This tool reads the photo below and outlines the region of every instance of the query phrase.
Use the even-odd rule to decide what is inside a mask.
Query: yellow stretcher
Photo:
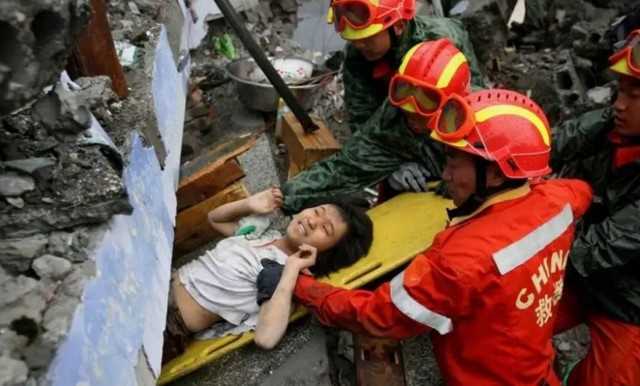
[[[341,287],[350,289],[360,287],[408,263],[415,256],[429,247],[434,236],[445,227],[447,217],[445,209],[453,206],[450,201],[431,193],[406,193],[372,209],[368,213],[374,224],[374,238],[370,253],[353,265],[332,274],[322,280]],[[251,331],[240,335],[235,335],[203,341],[193,341],[182,355],[163,366],[158,384],[163,385],[194,371],[228,353],[252,342],[254,335]],[[292,321],[306,315],[307,310],[299,306],[291,316]]]

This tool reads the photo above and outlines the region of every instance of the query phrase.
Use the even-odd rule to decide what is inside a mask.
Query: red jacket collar
[[[615,170],[633,162],[640,159],[640,143],[638,138],[634,138],[622,136],[612,131],[608,136],[610,141],[614,146],[612,162],[612,166]]]

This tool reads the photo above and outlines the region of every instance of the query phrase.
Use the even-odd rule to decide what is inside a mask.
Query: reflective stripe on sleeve
[[[451,319],[447,317],[430,310],[412,298],[410,294],[406,290],[404,286],[404,270],[394,278],[390,283],[391,291],[391,298],[393,303],[404,315],[417,322],[427,326],[437,331],[442,335],[444,335],[452,331],[453,327]]]
[[[500,273],[503,275],[513,270],[523,264],[564,233],[573,222],[573,213],[570,205],[567,204],[560,213],[521,239],[497,252],[493,254],[494,261]]]

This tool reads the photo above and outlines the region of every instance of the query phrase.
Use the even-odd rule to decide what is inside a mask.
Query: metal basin
[[[272,112],[277,110],[279,97],[278,94],[271,84],[260,83],[250,80],[250,75],[256,70],[257,65],[252,58],[242,58],[232,62],[227,65],[227,71],[229,76],[235,83],[239,98],[247,108],[264,112]],[[325,84],[322,82],[301,86],[289,85],[290,89],[305,110],[310,110],[314,104],[319,94],[319,89]],[[301,58],[291,58],[309,63],[311,63]]]

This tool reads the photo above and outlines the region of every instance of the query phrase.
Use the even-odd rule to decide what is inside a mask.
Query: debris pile
[[[84,281],[93,276],[93,264],[88,255],[102,233],[100,225],[119,213],[129,213],[131,208],[121,177],[123,162],[119,151],[111,144],[105,143],[103,130],[96,125],[89,109],[91,105],[106,109],[107,101],[116,99],[108,87],[109,78],[82,82],[91,86],[75,91],[58,82],[51,91],[33,102],[27,108],[0,119],[0,284],[4,295],[0,303],[0,339],[9,341],[2,346],[4,359],[11,362],[24,360],[34,375],[44,371],[69,327],[76,306],[80,300]]]
[[[259,1],[256,8],[245,12],[248,30],[251,31],[258,42],[270,56],[278,56],[285,52],[288,55],[298,53],[302,53],[300,46],[292,38],[298,21],[297,14],[299,6],[297,0],[270,0],[268,1]]]
[[[39,94],[44,86],[51,84],[51,80],[59,75],[64,66],[74,38],[87,21],[90,11],[87,0],[62,0],[58,1],[4,1],[0,3],[0,114],[5,114],[18,108]]]
[[[183,162],[188,161],[203,148],[225,135],[231,130],[228,123],[235,120],[233,115],[239,111],[245,115],[252,114],[243,108],[237,107],[240,103],[235,86],[226,73],[226,67],[231,61],[250,56],[246,50],[224,19],[216,19],[208,22],[208,34],[200,48],[191,53],[192,61],[190,85],[192,98],[188,101],[184,135],[182,158]],[[340,73],[325,77],[315,77],[320,74],[339,70],[343,56],[341,39],[337,50],[330,50],[326,55],[322,52],[304,48],[299,40],[299,27],[304,18],[308,18],[312,29],[316,27],[312,22],[318,17],[312,11],[322,12],[322,26],[326,26],[326,6],[320,2],[307,0],[295,1],[255,0],[256,6],[250,7],[241,14],[249,30],[268,56],[276,62],[285,57],[298,57],[314,63],[314,71],[309,82],[320,83],[312,112],[326,119],[332,118],[339,123],[344,122],[343,104],[344,90]],[[262,76],[261,71],[257,70],[254,75],[260,81]],[[336,38],[333,28],[329,27],[331,38]],[[266,116],[267,123],[273,123],[273,117]],[[296,83],[298,79],[289,79],[290,83]],[[318,46],[329,47],[321,42]]]
[[[136,45],[148,40],[147,32],[155,25],[155,21],[162,17],[162,2],[151,0],[110,0],[108,3],[111,31],[114,42]]]
[[[149,104],[149,98],[134,91],[128,100],[119,100],[111,88],[111,80],[104,76],[76,79],[74,83],[61,74],[73,49],[73,42],[87,20],[90,10],[88,1],[78,0],[24,2],[4,1],[0,6],[0,293],[0,351],[1,385],[44,384],[44,377],[51,361],[67,333],[86,284],[97,273],[91,254],[104,235],[107,221],[117,214],[129,214],[132,209],[122,178],[131,130],[144,123],[138,104]],[[142,47],[149,38],[149,28],[160,6],[160,2],[141,0],[122,2],[113,0],[110,5],[127,5],[131,24],[119,20],[115,34]],[[150,83],[145,77],[138,81]]]
[[[493,1],[475,2],[462,12],[462,17],[474,45],[475,51],[493,85],[512,88],[529,95],[541,104],[553,123],[566,119],[582,112],[609,104],[613,94],[611,78],[607,71],[607,58],[612,49],[607,33],[616,19],[632,6],[623,2],[565,1],[527,0],[526,17],[523,24],[514,23],[509,29],[506,24],[512,10],[505,1]]]

